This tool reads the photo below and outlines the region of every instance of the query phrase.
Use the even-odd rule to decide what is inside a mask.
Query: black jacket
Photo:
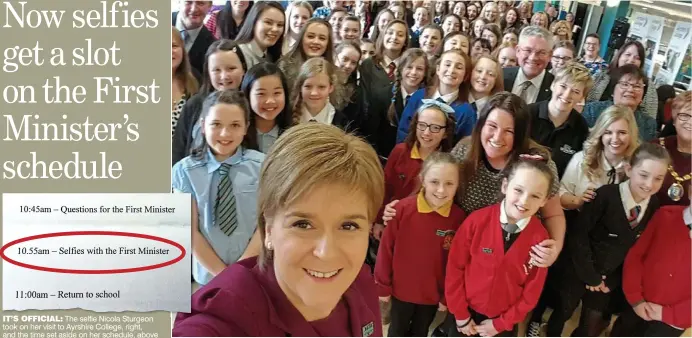
[[[201,74],[204,72],[203,66],[204,68],[205,55],[209,47],[216,39],[212,33],[203,25],[192,46],[188,52],[188,56],[190,61],[191,66]],[[175,26],[177,18],[178,13],[177,11],[172,13],[172,26]]]
[[[554,77],[551,73],[546,70],[545,75],[539,89],[539,93],[535,102],[550,100],[552,96],[552,92],[550,87],[554,79]],[[509,67],[503,69],[504,85],[505,90],[511,92],[519,70],[520,70],[520,67]]]

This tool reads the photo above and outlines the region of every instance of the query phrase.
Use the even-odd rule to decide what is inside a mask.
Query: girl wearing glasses
[[[376,220],[380,224],[375,224],[373,232],[374,237],[379,240],[384,228],[381,218],[385,205],[394,200],[399,200],[412,194],[420,185],[418,177],[423,161],[432,153],[436,151],[449,152],[454,145],[454,109],[448,105],[435,100],[425,99],[412,118],[409,130],[404,142],[396,145],[389,156],[385,168],[385,197],[383,205]]]

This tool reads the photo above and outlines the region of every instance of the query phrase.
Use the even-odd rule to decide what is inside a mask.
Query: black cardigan
[[[192,128],[199,118],[201,114],[202,106],[204,100],[206,96],[199,93],[193,96],[187,101],[182,110],[172,140],[172,165],[173,165],[190,154],[190,148],[192,144]]]
[[[596,190],[596,197],[590,202],[584,204],[574,227],[570,229],[572,233],[567,237],[574,269],[581,280],[586,284],[593,286],[598,286],[602,280],[602,275],[606,276],[605,283],[611,290],[619,286],[622,278],[619,267],[623,264],[627,253],[645,229],[649,221],[660,204],[655,195],[651,197],[645,212],[638,225],[632,229],[629,225],[619,189],[619,184],[607,184]]]

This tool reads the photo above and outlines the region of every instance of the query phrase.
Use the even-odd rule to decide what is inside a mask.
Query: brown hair
[[[634,152],[630,160],[630,166],[633,168],[645,160],[663,161],[667,166],[672,162],[669,154],[667,150],[662,146],[658,144],[654,143],[642,143]]]
[[[465,70],[464,77],[459,87],[459,93],[456,102],[462,103],[464,102],[468,102],[469,85],[470,85],[469,81],[472,69],[472,62],[469,56],[461,51],[456,49],[452,49],[442,53],[436,62],[436,67],[435,74],[445,54],[454,53],[461,56],[464,61]],[[426,88],[425,97],[430,99],[439,86],[439,79],[436,74],[430,86]]]
[[[544,197],[548,198],[555,187],[555,182],[559,182],[556,174],[549,165],[547,159],[541,157],[529,156],[520,156],[516,160],[508,164],[504,169],[502,173],[503,178],[506,178],[508,182],[511,181],[517,171],[522,168],[534,169],[543,174],[548,181],[548,189]]]
[[[619,68],[618,63],[619,65],[619,60],[624,53],[629,47],[633,46],[637,49],[637,53],[641,62],[639,69],[643,69],[645,62],[645,49],[641,42],[637,41],[628,41],[616,52],[609,65],[609,72],[615,71]]]
[[[302,106],[303,102],[301,87],[307,79],[320,74],[325,74],[328,76],[330,83],[334,88],[329,98],[329,103],[336,107],[340,107],[347,98],[345,96],[345,86],[341,85],[336,68],[331,62],[322,57],[314,57],[302,64],[300,71],[292,89],[291,102],[293,102],[292,116],[294,125],[298,124],[300,120]]]
[[[403,77],[403,70],[411,63],[421,58],[423,59],[425,68],[424,77],[418,87],[426,87],[430,83],[429,78],[429,68],[430,68],[426,54],[420,48],[411,48],[401,55],[401,61],[395,72],[396,79],[392,87],[392,99],[387,112],[387,117],[391,125],[395,126],[398,124],[396,108],[394,103],[398,95],[400,95],[401,81]]]
[[[384,173],[377,154],[371,146],[355,135],[346,133],[337,127],[319,123],[309,123],[292,127],[279,137],[263,162],[259,180],[257,212],[258,229],[262,245],[259,257],[259,265],[262,270],[272,255],[264,245],[269,221],[276,213],[311,193],[315,187],[326,185],[343,185],[363,193],[368,203],[368,223],[373,223],[384,198]]]
[[[456,121],[454,116],[446,113],[434,106],[429,106],[424,109],[433,109],[442,114],[445,118],[445,130],[444,128],[445,138],[439,143],[438,150],[444,152],[449,152],[454,146],[455,131]],[[419,116],[423,110],[419,108],[414,114],[409,125],[408,133],[404,141],[407,145],[411,148],[418,143],[416,135],[417,131],[417,125],[419,121]]]
[[[481,132],[485,124],[490,113],[496,109],[500,109],[508,113],[513,117],[514,123],[514,139],[511,152],[508,155],[508,163],[515,161],[520,154],[534,154],[538,149],[538,154],[549,160],[551,154],[535,142],[530,139],[530,115],[526,103],[518,96],[506,91],[491,96],[487,104],[480,110],[478,121],[470,137],[460,141],[470,144],[470,150],[462,163],[462,177],[468,181],[460,185],[460,189],[465,188],[465,184],[475,176],[486,155],[481,142]]]
[[[185,94],[191,96],[197,92],[199,88],[198,82],[192,74],[192,69],[189,61],[189,57],[187,53],[184,48],[184,43],[181,35],[179,31],[172,25],[172,40],[179,45],[182,50],[182,59],[179,65],[176,69],[174,76],[175,79],[181,81],[184,87]]]
[[[409,32],[409,28],[406,22],[398,19],[394,19],[387,24],[383,32],[379,35],[375,44],[375,53],[372,57],[374,65],[379,65],[384,59],[384,37],[386,33],[389,28],[396,24],[402,24],[405,28],[405,38],[404,42],[402,46],[401,53],[402,54],[407,50],[410,41]]]
[[[333,46],[332,27],[327,21],[317,18],[310,18],[300,31],[296,42],[290,50],[281,59],[282,62],[288,59],[294,59],[298,66],[308,59],[303,48],[303,39],[309,27],[317,24],[324,25],[328,31],[328,37],[327,46],[322,56],[323,57],[329,60],[333,60],[333,52],[334,48]]]

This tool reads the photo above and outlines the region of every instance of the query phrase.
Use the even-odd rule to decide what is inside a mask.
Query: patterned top
[[[479,166],[475,176],[468,181],[463,194],[457,196],[457,204],[468,214],[476,210],[501,202],[504,197],[501,192],[502,178],[502,171],[492,168],[484,157],[483,163]],[[450,153],[458,160],[462,161],[465,159],[470,149],[470,145],[459,142]],[[550,168],[554,173],[553,189],[550,193],[551,197],[558,193],[560,185],[559,184],[556,165],[551,159],[548,163]]]
[[[313,14],[313,18],[318,18],[322,19],[327,20],[328,18],[331,14],[331,8],[329,7],[324,6],[316,9]]]
[[[590,73],[591,76],[594,77],[608,68],[608,63],[604,60],[602,58],[598,57],[598,59],[594,61],[587,61],[583,58],[579,58],[578,62],[582,63],[585,67],[589,69]]]
[[[172,120],[172,135],[176,134],[175,133],[175,130],[182,110],[189,97],[189,95],[188,94],[184,94],[178,102],[173,106],[171,118]]]

